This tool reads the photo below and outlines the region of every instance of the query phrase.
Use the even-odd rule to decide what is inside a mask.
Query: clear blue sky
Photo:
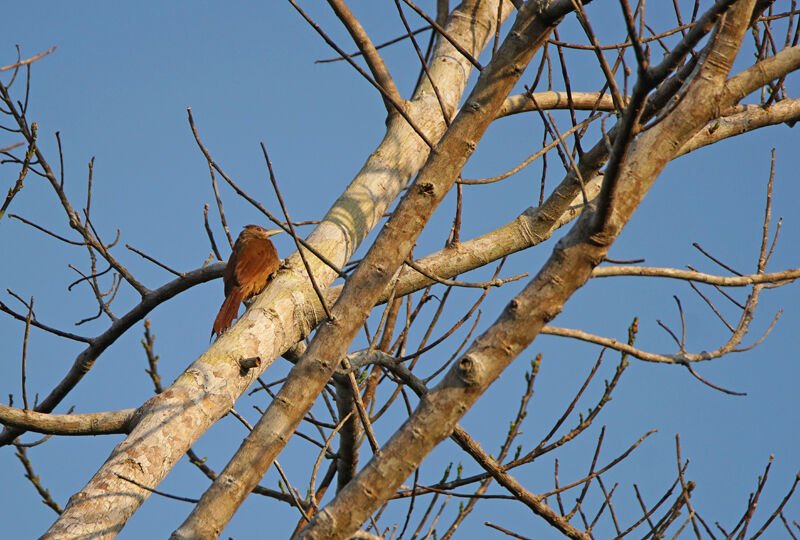
[[[55,165],[55,130],[62,134],[67,190],[76,208],[84,205],[88,161],[95,156],[92,219],[105,241],[121,231],[116,253],[144,283],[154,289],[173,277],[123,248],[129,244],[182,271],[199,267],[211,252],[203,227],[203,204],[213,203],[207,167],[187,127],[186,108],[191,106],[203,140],[226,171],[274,212],[280,211],[268,182],[258,143],[266,143],[293,219],[319,219],[356,173],[384,133],[384,110],[376,92],[345,64],[313,64],[333,53],[285,2],[63,3],[9,3],[3,13],[0,65],[14,63],[16,43],[26,58],[57,45],[57,52],[32,66],[29,118],[39,123],[40,145]],[[794,285],[763,292],[747,345],[763,333],[779,308],[784,312],[771,335],[756,349],[695,367],[706,379],[748,395],[734,398],[702,385],[683,369],[633,361],[613,399],[585,439],[559,453],[562,483],[582,477],[601,426],[608,426],[599,464],[610,461],[648,430],[659,429],[605,483],[620,483],[614,501],[638,517],[632,484],[636,482],[650,503],[659,498],[675,476],[674,437],[680,433],[683,457],[692,459],[686,477],[697,482],[692,503],[705,519],[733,528],[771,453],[775,458],[755,522],[760,524],[784,495],[800,467],[800,439],[796,431],[797,329],[800,325],[800,288]],[[666,169],[611,252],[616,259],[646,258],[648,265],[720,271],[691,246],[695,241],[743,273],[755,270],[771,150],[776,148],[774,217],[785,217],[770,271],[799,266],[800,216],[797,212],[797,131],[782,125],[730,140],[679,159]],[[655,321],[681,328],[673,296],[678,294],[686,311],[689,351],[713,350],[725,340],[727,331],[685,282],[636,278],[594,280],[576,294],[553,324],[623,339],[634,316],[640,317],[639,347],[656,352],[675,353],[675,345]],[[6,216],[0,223],[0,301],[22,310],[5,288],[27,299],[32,296],[41,322],[91,336],[104,330],[108,321],[72,326],[98,310],[85,285],[65,290],[78,277],[67,265],[87,270],[85,251],[65,246]],[[529,450],[557,419],[594,363],[598,348],[551,337],[538,338],[465,417],[463,426],[494,454],[517,407],[528,362],[540,351],[545,357],[520,443]],[[88,412],[136,407],[151,395],[140,324],[111,347],[57,411]],[[209,327],[221,300],[221,282],[212,282],[189,291],[151,313],[162,375],[168,384],[207,348]],[[28,450],[37,474],[61,506],[99,469],[120,436],[54,439]],[[471,238],[504,224],[538,200],[540,161],[513,178],[489,187],[465,187],[463,238]],[[496,122],[463,173],[468,177],[498,174],[522,160],[540,144],[542,125],[536,113]],[[0,470],[7,497],[0,509],[5,538],[32,538],[42,533],[56,515],[40,502],[10,447],[0,451]],[[46,395],[63,376],[82,347],[33,330],[28,351],[28,395]],[[222,535],[240,539],[287,535],[296,522],[295,511],[282,503],[251,496]],[[487,501],[463,524],[459,538],[498,538],[502,535],[481,525],[486,519],[536,538],[551,537],[547,528],[520,503]],[[190,512],[190,505],[153,496],[128,524],[119,538],[166,537]],[[59,203],[45,183],[31,174],[9,211],[69,235]],[[19,375],[23,325],[2,315],[0,333],[5,353],[0,395],[12,394],[21,405]],[[242,425],[227,417],[199,441],[196,450],[219,472],[244,435]],[[353,7],[376,42],[395,37],[402,29],[390,3],[376,10],[353,1]],[[198,498],[209,482],[184,460],[158,488],[180,495]],[[418,70],[412,48],[401,43],[384,54],[403,94],[407,97]],[[448,197],[417,245],[417,257],[439,249],[445,240],[455,202]],[[462,461],[467,475],[478,470],[448,440],[422,466],[423,482],[437,481],[448,460]],[[602,83],[591,52],[571,57],[573,91],[596,91]],[[598,3],[588,11],[606,41],[624,39],[616,3]],[[306,465],[315,449],[298,441],[278,459],[305,493]],[[553,241],[510,258],[502,275],[536,272],[552,249]],[[552,488],[553,457],[514,473],[529,490],[539,493]],[[263,223],[258,214],[223,187],[228,220],[235,235],[245,223]],[[483,305],[479,331],[489,325],[525,281],[494,290]],[[317,21],[348,50],[353,49],[342,27],[323,6],[306,2]],[[580,409],[592,405],[613,373],[619,355],[606,353],[606,361]],[[263,396],[244,397],[236,408],[255,423]],[[428,360],[431,366],[452,354],[467,330],[462,330]],[[122,314],[136,302],[136,294],[123,286],[113,307]],[[453,319],[461,316],[478,294],[467,290],[454,305]],[[563,176],[555,153],[548,159],[548,186]],[[16,178],[16,168],[3,166],[0,185],[3,194]],[[703,288],[734,322],[738,316],[713,289]],[[286,364],[280,360],[265,376],[269,382],[285,374]],[[560,37],[585,42],[571,20]],[[800,519],[800,500],[785,509],[788,519]],[[459,502],[451,502],[440,523],[449,523]],[[291,251],[288,237],[275,241],[282,255]],[[262,484],[275,488],[278,477],[270,470]],[[3,131],[0,147],[19,140]],[[483,280],[494,266],[466,277]],[[386,423],[377,432],[382,441],[392,432]],[[667,27],[662,21],[652,5],[652,23]],[[556,68],[554,90],[564,89]],[[736,289],[732,294],[742,302],[747,292]],[[555,115],[567,127],[567,115]]]

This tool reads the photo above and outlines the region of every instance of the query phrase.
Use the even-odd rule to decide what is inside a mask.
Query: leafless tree
[[[637,494],[638,514],[615,511],[616,487],[603,480],[607,472],[627,458],[649,433],[608,463],[598,459],[606,430],[601,430],[584,477],[561,484],[556,461],[555,489],[524,485],[513,472],[580,439],[605,408],[632,360],[674,365],[720,391],[732,392],[702,378],[692,366],[758,345],[765,336],[747,337],[762,291],[792,284],[800,269],[766,270],[781,228],[772,221],[773,171],[764,172],[766,205],[754,274],[740,274],[705,252],[725,270],[719,274],[607,260],[608,251],[668,162],[726,138],[800,119],[800,100],[789,98],[787,77],[800,67],[800,13],[794,0],[718,0],[714,3],[674,2],[675,25],[648,20],[644,2],[599,3],[594,10],[615,10],[624,41],[602,44],[583,0],[466,0],[455,8],[440,0],[430,15],[408,0],[380,6],[398,14],[398,45],[411,47],[422,65],[414,94],[403,97],[377,45],[342,0],[327,0],[359,50],[350,54],[292,0],[293,7],[335,51],[332,61],[347,62],[379,92],[387,113],[385,137],[307,239],[299,237],[286,205],[275,215],[236,184],[203,141],[202,125],[188,112],[189,127],[208,165],[223,229],[232,244],[217,183],[223,181],[294,239],[298,249],[240,319],[165,389],[160,382],[154,338],[146,317],[152,309],[196,285],[221,277],[225,264],[206,211],[206,229],[216,261],[181,273],[130,246],[125,247],[176,275],[159,288],[149,289],[126,266],[116,239],[101,238],[91,219],[92,165],[84,208],[77,209],[63,182],[62,156],[46,156],[38,145],[39,127],[26,116],[31,64],[47,53],[6,66],[1,87],[3,126],[20,140],[2,149],[6,169],[17,175],[0,210],[0,217],[18,219],[63,242],[86,249],[88,260],[75,283],[88,283],[108,329],[91,337],[50,327],[36,316],[33,300],[14,295],[21,308],[0,303],[0,310],[21,323],[26,345],[31,327],[86,345],[59,383],[41,400],[32,404],[25,387],[26,348],[22,356],[21,406],[0,406],[1,444],[12,445],[44,501],[60,514],[43,538],[111,538],[150,495],[183,455],[213,481],[171,538],[216,538],[250,493],[276,499],[297,509],[285,518],[296,523],[295,538],[391,538],[453,535],[476,505],[488,497],[520,502],[566,538],[591,538],[601,525],[617,537],[692,534],[699,538],[759,536],[768,526],[799,534],[782,512],[798,482],[761,523],[753,517],[769,471],[767,467],[737,524],[730,531],[706,518],[690,499],[695,485],[685,476],[686,462],[676,439],[676,481],[655,497]],[[572,295],[592,278],[616,276],[668,278],[689,282],[730,330],[730,338],[699,352],[687,350],[683,307],[678,303],[681,331],[670,330],[678,352],[656,352],[636,342],[636,320],[626,336],[602,336],[550,325]],[[515,452],[542,358],[531,363],[518,408],[497,454],[486,452],[458,422],[503,371],[542,333],[600,345],[596,365],[544,437]],[[135,409],[86,414],[52,414],[108,347],[143,321],[144,347],[156,394]],[[557,153],[565,172],[556,186],[541,184],[541,201],[498,229],[473,239],[461,239],[461,193],[465,185],[491,184],[512,176],[550,151]],[[21,437],[28,432],[61,435],[126,434],[105,463],[62,510],[37,478]],[[463,179],[461,171],[493,121],[523,113],[545,129],[546,137],[538,151],[496,178]],[[489,294],[503,294],[502,285],[526,276],[501,277],[503,261],[514,253],[546,243],[560,227],[568,227],[542,266],[481,335],[474,336],[478,308]],[[32,219],[6,212],[30,175],[44,178],[57,196],[66,218],[65,231],[51,231]],[[190,449],[211,426],[230,412],[242,420],[250,432],[221,472],[215,472]],[[449,436],[483,472],[466,476],[449,471],[437,482],[421,483],[418,467],[436,446]],[[458,206],[443,250],[414,259],[411,248],[448,192],[456,191]],[[308,466],[306,495],[281,470],[276,459],[293,434],[316,444],[319,458]],[[599,90],[571,80],[565,53],[577,49],[594,58],[606,79]],[[250,388],[269,402],[254,427],[232,407]],[[423,379],[416,360],[461,328],[470,328],[457,350],[427,362]],[[737,307],[738,320],[730,323],[697,284],[713,285]],[[422,305],[438,299],[438,309],[418,346],[409,340]],[[583,394],[612,355],[616,366],[599,400],[592,402]],[[447,299],[473,287],[484,292],[465,315],[450,308]],[[261,377],[281,356],[295,365],[280,385],[267,384]],[[577,19],[585,35],[581,43],[561,42],[557,29],[567,17]],[[457,276],[500,260],[492,279],[478,283],[455,280]],[[140,300],[121,314],[111,304],[122,286],[137,292]],[[376,307],[380,324],[368,330],[369,345],[356,351],[353,342]],[[283,491],[272,490],[257,484],[273,464],[281,472]],[[438,521],[445,502],[464,500],[451,524]],[[358,264],[350,258],[376,226],[380,231]],[[385,411],[396,401],[407,407],[407,419],[399,424]],[[747,301],[739,303],[724,292],[727,287],[748,287]],[[263,144],[264,161],[279,200],[279,183]],[[379,423],[392,437],[379,443],[372,427]],[[434,329],[440,314],[451,326],[437,337]],[[331,417],[323,420],[309,411],[320,402]],[[732,70],[736,56],[753,58],[748,67]],[[568,111],[567,126],[552,116],[553,109]],[[490,522],[489,526],[519,539],[526,536]],[[555,72],[562,75],[564,91],[553,91]],[[505,489],[501,495],[486,493],[493,481]],[[314,435],[298,429],[305,419]],[[423,32],[411,24],[423,19]]]

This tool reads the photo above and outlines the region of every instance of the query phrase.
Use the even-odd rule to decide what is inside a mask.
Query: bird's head
[[[281,229],[269,229],[269,230],[257,225],[250,224],[245,226],[244,230],[250,233],[258,236],[262,238],[268,238],[284,231]]]

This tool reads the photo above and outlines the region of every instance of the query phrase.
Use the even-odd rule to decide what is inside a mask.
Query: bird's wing
[[[224,289],[224,295],[225,297],[229,296],[232,289],[238,284],[235,270],[237,262],[236,252],[234,250],[228,260],[226,266],[223,277]]]
[[[271,241],[268,240],[249,246],[245,253],[238,257],[234,269],[236,280],[243,289],[245,299],[246,298],[261,291],[266,285],[271,275],[278,270],[280,262],[275,249]]]

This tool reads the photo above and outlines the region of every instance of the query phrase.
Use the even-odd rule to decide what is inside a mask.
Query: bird
[[[268,230],[256,225],[246,225],[237,238],[223,275],[225,299],[213,323],[212,334],[218,336],[228,329],[238,314],[240,303],[259,294],[267,285],[280,267],[280,259],[270,237],[283,231],[279,229]]]

